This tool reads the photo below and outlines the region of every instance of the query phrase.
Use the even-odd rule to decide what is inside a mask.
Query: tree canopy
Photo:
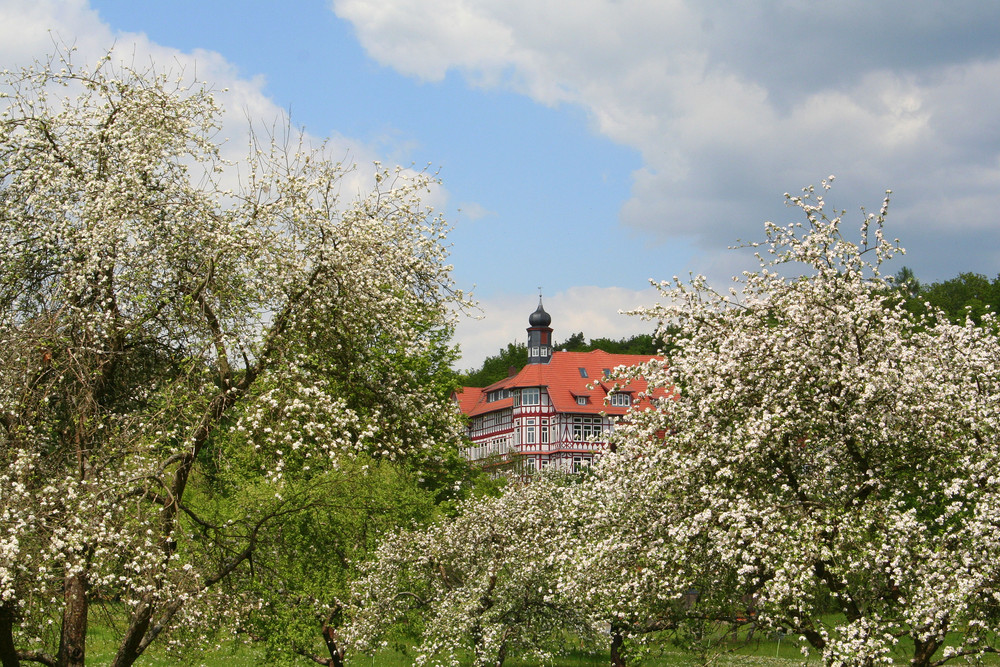
[[[427,174],[377,167],[370,191],[353,198],[340,197],[341,181],[351,170],[323,152],[275,137],[254,137],[247,159],[236,166],[219,158],[219,110],[209,90],[168,72],[133,67],[110,54],[93,68],[79,67],[63,54],[1,78],[7,107],[0,119],[0,368],[0,652],[5,667],[26,659],[49,665],[83,665],[89,608],[113,600],[126,614],[115,665],[130,665],[159,637],[179,624],[202,625],[213,601],[227,608],[225,583],[247,570],[272,529],[315,508],[339,461],[360,453],[380,459],[443,461],[441,450],[456,451],[461,428],[448,398],[452,360],[449,312],[465,303],[446,266],[445,225],[420,199],[436,182]]]
[[[903,291],[907,309],[918,316],[936,312],[943,313],[951,322],[962,323],[968,317],[977,324],[981,323],[986,312],[997,313],[1000,308],[1000,274],[992,280],[981,274],[965,272],[945,281],[932,283],[928,285],[921,284],[906,266],[896,274],[896,286]]]

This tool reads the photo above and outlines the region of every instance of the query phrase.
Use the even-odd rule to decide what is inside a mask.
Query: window
[[[631,397],[629,393],[615,392],[610,395],[610,405],[617,407],[628,407],[631,403]]]
[[[493,402],[507,398],[511,395],[510,391],[507,389],[497,389],[489,392],[487,396],[487,402]]]
[[[542,419],[540,426],[540,442],[543,444],[547,444],[549,440],[548,420]]]
[[[526,422],[527,426],[525,432],[525,444],[535,444],[535,419],[527,419]]]
[[[521,390],[521,405],[538,405],[540,402],[540,388],[528,388]]]
[[[573,441],[592,441],[601,439],[604,432],[604,422],[602,417],[573,417]]]
[[[591,463],[590,457],[573,456],[573,472],[577,473],[582,471],[581,470],[586,467],[589,467]]]
[[[576,396],[576,401],[578,405],[587,405],[589,399],[585,396]]]
[[[539,349],[540,348],[536,346],[532,346],[530,350],[530,356],[532,357],[536,357],[540,356]]]
[[[586,368],[583,367],[579,367],[579,371],[581,378],[588,378],[588,374]]]

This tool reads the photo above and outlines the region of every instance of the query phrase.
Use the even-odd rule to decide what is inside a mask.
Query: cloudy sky
[[[521,340],[541,285],[558,339],[582,330],[588,337],[629,335],[651,327],[616,313],[656,299],[647,282],[698,271],[720,280],[744,268],[746,258],[726,249],[738,239],[759,239],[763,220],[792,221],[782,195],[836,174],[828,201],[860,220],[860,206],[877,211],[886,188],[894,190],[888,230],[908,247],[905,261],[923,281],[945,280],[965,270],[996,276],[1000,266],[1000,3],[926,0],[747,1],[645,0],[332,0],[268,1],[0,0],[0,67],[12,68],[52,52],[54,41],[76,45],[83,59],[92,59],[111,46],[164,67],[182,68],[215,85],[231,115],[225,128],[236,138],[249,119],[270,124],[285,117],[364,165],[374,161],[439,168],[445,187],[435,197],[451,224],[455,278],[481,300],[484,318],[462,322],[457,335],[469,368],[510,341]]]

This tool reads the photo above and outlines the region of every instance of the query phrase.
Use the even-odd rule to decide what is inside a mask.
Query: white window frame
[[[625,392],[613,392],[609,398],[609,405],[616,407],[631,407],[631,395]]]
[[[541,401],[540,393],[540,389],[536,387],[531,388],[525,388],[520,391],[521,396],[520,405],[540,405]]]

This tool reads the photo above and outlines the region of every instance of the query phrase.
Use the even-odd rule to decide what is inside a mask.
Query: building
[[[657,358],[651,355],[611,354],[603,351],[579,352],[553,351],[551,317],[544,309],[540,297],[538,308],[529,316],[528,339],[528,364],[519,371],[484,388],[463,387],[455,396],[459,408],[468,419],[467,431],[470,442],[464,453],[467,459],[499,464],[514,460],[521,462],[529,471],[548,468],[574,472],[590,465],[606,446],[607,436],[621,417],[633,406],[650,406],[644,394],[648,386],[642,379],[623,384],[610,379],[613,369],[622,366],[634,366]]]

